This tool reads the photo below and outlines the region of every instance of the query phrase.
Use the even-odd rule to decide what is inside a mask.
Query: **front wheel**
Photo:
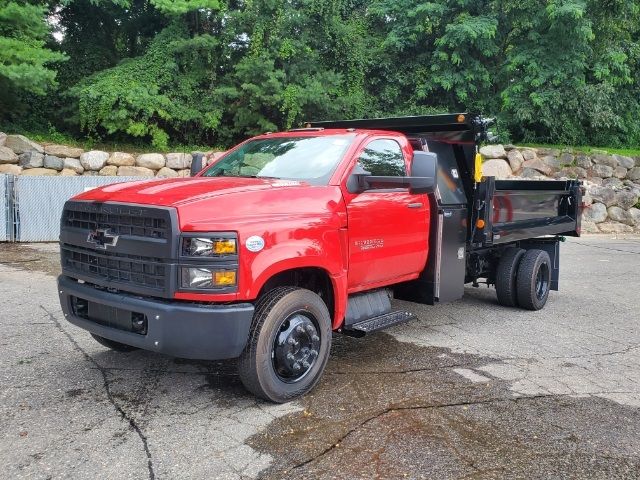
[[[324,302],[319,296],[309,290],[293,287],[279,287],[268,292],[257,302],[248,342],[239,359],[238,364],[239,375],[246,389],[258,397],[277,403],[283,403],[305,394],[313,388],[319,380],[327,363],[331,344],[331,318]]]

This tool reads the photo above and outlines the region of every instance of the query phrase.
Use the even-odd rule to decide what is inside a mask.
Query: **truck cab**
[[[185,358],[208,359],[238,358],[239,376],[249,391],[270,401],[285,402],[309,391],[319,381],[329,355],[332,331],[360,337],[413,318],[410,313],[392,310],[392,296],[429,304],[456,300],[463,296],[465,284],[483,279],[497,287],[499,303],[532,309],[543,308],[549,289],[558,288],[558,235],[579,235],[579,182],[506,182],[480,177],[476,146],[486,135],[486,122],[477,115],[457,114],[436,116],[312,123],[301,129],[261,135],[244,141],[189,179],[165,179],[113,185],[85,192],[68,201],[62,214],[60,238],[62,273],[58,280],[61,305],[68,321],[89,331],[99,343],[116,350],[140,348]]]

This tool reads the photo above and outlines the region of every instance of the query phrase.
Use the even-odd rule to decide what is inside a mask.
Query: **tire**
[[[91,335],[97,342],[106,347],[112,350],[120,352],[129,352],[139,349],[136,347],[124,344],[99,336],[95,334],[91,333]]]
[[[278,287],[266,293],[257,302],[247,344],[238,361],[238,369],[241,380],[246,389],[256,396],[275,403],[285,403],[307,393],[317,384],[325,368],[330,351],[332,330],[330,315],[324,302],[319,296],[309,290],[293,287]]]
[[[519,264],[526,250],[514,247],[505,250],[498,263],[496,274],[495,286],[498,301],[501,306],[514,307],[518,306],[516,283],[516,278]]]
[[[544,307],[548,298],[550,287],[551,264],[549,255],[545,251],[536,249],[526,251],[521,261],[518,269],[516,282],[518,303],[520,307],[530,310],[539,310]]]

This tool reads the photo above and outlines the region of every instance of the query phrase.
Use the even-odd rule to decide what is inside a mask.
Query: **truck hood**
[[[176,207],[183,204],[221,195],[249,191],[269,190],[294,186],[310,186],[302,182],[262,178],[214,177],[196,177],[194,178],[182,178],[164,179],[119,183],[93,189],[74,198],[78,200],[89,200],[99,202],[113,201],[127,203]]]
[[[297,217],[326,221],[330,219],[339,224],[346,222],[341,192],[337,186],[313,186],[305,182],[260,178],[214,177],[197,177],[193,178],[168,179],[121,183],[93,189],[77,196],[73,199],[100,202],[112,202],[173,207],[177,210],[181,231],[206,231],[235,230],[244,225],[269,221],[280,221]]]

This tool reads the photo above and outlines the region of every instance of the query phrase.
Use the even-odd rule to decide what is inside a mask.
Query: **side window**
[[[405,160],[400,146],[395,140],[382,139],[371,141],[366,147],[358,161],[363,168],[375,176],[406,176]]]

